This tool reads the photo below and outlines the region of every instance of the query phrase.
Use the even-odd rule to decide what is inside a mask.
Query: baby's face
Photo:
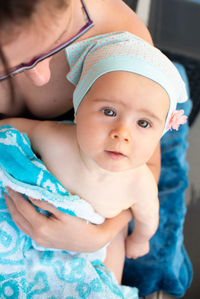
[[[77,137],[78,143],[82,152],[88,159],[93,161],[102,168],[111,171],[122,171],[137,167],[147,162],[152,155],[161,138],[165,122],[169,107],[169,98],[165,90],[159,85],[151,80],[136,74],[118,71],[106,74],[99,78],[93,85],[79,106],[75,120],[77,125]]]

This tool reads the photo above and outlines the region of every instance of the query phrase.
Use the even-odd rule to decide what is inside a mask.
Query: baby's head
[[[73,101],[78,128],[78,134],[81,140],[79,140],[82,145],[85,141],[85,149],[92,143],[91,154],[100,148],[103,142],[110,153],[113,159],[120,160],[121,156],[114,153],[126,153],[126,149],[121,145],[108,144],[106,138],[102,138],[102,132],[108,135],[111,134],[115,143],[123,136],[125,143],[133,143],[133,138],[138,141],[134,141],[135,147],[131,147],[131,151],[134,151],[134,161],[132,165],[137,166],[148,161],[156,147],[161,137],[167,130],[167,124],[176,108],[177,102],[183,102],[187,100],[187,96],[185,85],[176,69],[166,56],[157,49],[134,35],[125,32],[121,33],[109,34],[78,43],[68,48],[67,51],[68,57],[71,64],[71,70],[67,77],[76,87],[73,97]],[[87,139],[91,137],[90,141]]]
[[[163,132],[163,134],[167,131],[166,127],[172,114],[176,109],[176,104],[187,100],[187,93],[184,82],[176,68],[170,60],[159,50],[140,38],[127,32],[120,32],[116,33],[108,34],[82,41],[66,49],[71,69],[67,77],[69,81],[73,83],[76,87],[73,97],[74,108],[76,113],[80,104],[89,90],[98,78],[110,72],[121,71],[137,74],[145,78],[148,78],[159,85],[165,90],[169,97],[169,108]],[[105,94],[109,87],[105,85]],[[144,86],[139,86],[143,89],[144,89]]]

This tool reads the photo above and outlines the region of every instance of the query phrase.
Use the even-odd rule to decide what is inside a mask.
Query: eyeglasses
[[[28,63],[23,63],[19,65],[12,70],[5,74],[0,75],[0,81],[2,81],[8,78],[8,77],[12,77],[17,74],[30,69],[34,67],[40,62],[49,57],[50,57],[59,52],[71,44],[83,35],[90,29],[94,26],[94,23],[91,18],[87,8],[84,2],[84,0],[80,0],[81,2],[83,11],[87,19],[86,24],[71,38],[64,42],[47,53],[34,58]]]

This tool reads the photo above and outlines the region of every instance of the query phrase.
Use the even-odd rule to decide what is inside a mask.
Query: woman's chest
[[[69,71],[69,67],[64,52],[58,56],[52,59],[49,66],[50,68],[50,74],[51,74],[49,82],[38,87],[26,72],[21,73],[14,77],[12,81],[11,80],[13,92],[10,92],[10,84],[7,83],[4,88],[0,94],[0,113],[7,115],[14,116],[31,115],[37,118],[54,118],[64,114],[72,108],[72,98],[74,87],[66,78],[66,76]],[[43,75],[39,73],[35,75],[37,76]]]

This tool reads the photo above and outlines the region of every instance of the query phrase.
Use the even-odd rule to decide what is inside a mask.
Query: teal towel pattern
[[[52,204],[61,211],[76,217],[80,217],[92,223],[101,224],[105,219],[95,212],[89,203],[75,195],[71,195],[47,169],[32,151],[30,142],[26,134],[21,133],[11,126],[1,126],[0,129],[0,239],[0,299],[33,299],[53,299],[57,298],[62,299],[75,299],[79,298],[96,299],[108,298],[110,299],[125,298],[134,299],[138,298],[138,290],[133,287],[119,286],[114,276],[103,264],[107,248],[103,248],[94,253],[78,253],[39,247],[36,243],[17,228],[10,215],[4,200],[3,194],[6,186],[24,194],[25,197],[30,196],[37,199],[44,200]]]

